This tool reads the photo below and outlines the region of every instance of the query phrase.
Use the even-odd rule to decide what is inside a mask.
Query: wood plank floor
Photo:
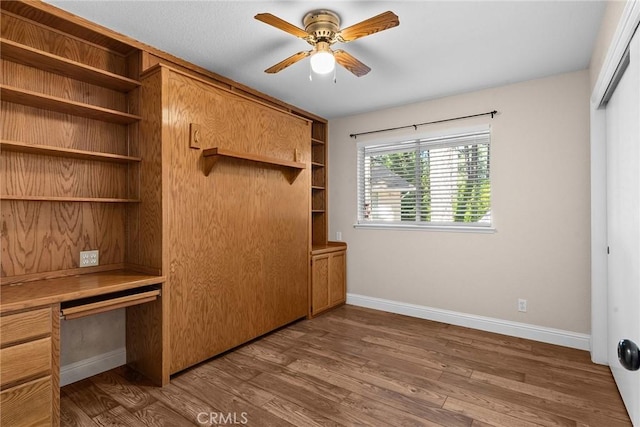
[[[61,388],[62,426],[181,426],[204,425],[296,426],[344,426],[361,425],[384,426],[543,426],[610,427],[631,425],[608,368],[591,363],[587,352],[350,306],[344,306],[315,319],[301,321],[177,375],[163,388],[153,387],[123,367]]]

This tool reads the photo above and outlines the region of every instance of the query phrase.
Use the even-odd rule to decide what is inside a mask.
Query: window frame
[[[491,125],[486,124],[478,126],[443,129],[438,131],[426,132],[388,138],[381,138],[361,141],[356,144],[356,221],[353,228],[388,230],[401,230],[410,231],[414,230],[427,231],[461,232],[484,233],[496,233],[493,199],[493,174],[489,168],[489,180],[490,190],[489,199],[491,215],[491,220],[490,224],[474,223],[439,223],[399,222],[361,220],[360,206],[364,189],[364,184],[361,179],[363,174],[361,160],[361,151],[365,148],[373,148],[397,144],[415,144],[420,140],[445,138],[468,134],[485,132],[489,133],[489,162],[492,158],[492,145],[493,134]],[[433,148],[445,146],[450,144],[434,142]]]

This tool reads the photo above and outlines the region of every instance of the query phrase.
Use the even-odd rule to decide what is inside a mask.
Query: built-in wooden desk
[[[166,298],[162,297],[165,278],[122,269],[102,272],[13,283],[0,286],[0,389],[0,402],[2,409],[0,416],[0,425],[36,425],[44,424],[59,425],[60,318],[75,318],[126,307],[127,313],[126,339],[127,351],[127,364],[161,386],[169,382],[167,355],[165,349],[167,330],[164,313],[167,308]]]

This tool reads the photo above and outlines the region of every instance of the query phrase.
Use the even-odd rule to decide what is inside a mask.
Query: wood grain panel
[[[2,360],[0,367],[0,383],[3,389],[6,385],[11,385],[21,381],[39,376],[51,374],[52,360],[51,337],[47,337],[38,340],[0,349],[0,360]]]
[[[329,295],[329,304],[332,306],[345,302],[346,298],[346,251],[339,251],[331,254],[330,261]]]
[[[311,293],[312,291],[311,313],[316,314],[328,308],[329,304],[329,285],[330,277],[329,254],[324,254],[322,255],[317,255],[312,257],[312,266]]]
[[[61,350],[60,339],[60,304],[57,303],[50,306],[51,310],[51,322],[52,326],[51,343],[52,365],[51,379],[52,389],[52,427],[60,427],[60,421],[60,354]]]
[[[2,37],[31,47],[98,68],[122,75],[126,75],[126,62],[123,56],[102,47],[96,46],[45,26],[34,21],[27,20],[7,12],[3,10],[1,28]]]
[[[90,66],[39,50],[30,47],[4,38],[0,38],[0,49],[2,50],[4,59],[41,69],[57,74],[96,85],[106,87],[124,92],[134,89],[140,85],[139,81]]]
[[[127,344],[127,364],[134,369],[139,372],[158,385],[163,386],[169,383],[168,360],[169,339],[168,334],[168,316],[164,307],[168,307],[168,293],[163,286],[163,295],[154,302],[127,308],[126,340]]]
[[[35,338],[51,335],[52,331],[51,307],[12,314],[0,317],[0,346],[2,347]]]
[[[309,175],[304,169],[293,184],[284,179],[279,169],[253,166],[242,160],[228,159],[216,165],[216,172],[208,177],[204,176],[201,152],[189,148],[189,123],[201,124],[203,148],[217,146],[225,149],[276,158],[289,158],[297,148],[302,163],[310,161],[309,126],[306,122],[180,74],[162,70],[169,75],[167,112],[170,125],[163,146],[168,174],[168,216],[169,280],[171,288],[171,372],[177,371],[235,346],[304,315],[307,300]]]
[[[77,268],[80,250],[99,250],[101,264],[115,264],[124,262],[124,249],[126,228],[125,223],[126,208],[119,204],[9,201],[3,200],[0,203],[0,214],[2,230],[2,265],[1,276],[5,277]]]
[[[94,85],[86,82],[75,80],[63,75],[54,74],[37,68],[16,63],[3,58],[1,62],[3,74],[2,83],[11,86],[78,102],[125,112],[127,111],[127,95],[119,91]]]
[[[125,155],[128,154],[126,126],[92,120],[85,118],[58,113],[6,102],[2,101],[2,108],[3,113],[0,117],[2,139],[60,147]]]
[[[142,109],[140,113],[144,118],[139,125],[140,129],[139,136],[140,140],[135,153],[144,159],[139,167],[140,205],[132,208],[129,216],[128,223],[130,232],[128,241],[129,249],[127,257],[128,262],[161,270],[166,267],[163,263],[164,237],[163,224],[166,213],[163,207],[167,201],[163,199],[163,187],[166,183],[163,167],[165,160],[166,154],[163,150],[163,120],[162,75],[159,71],[151,75],[147,75],[140,90],[141,105]]]
[[[3,408],[0,412],[0,425],[6,426],[19,427],[46,425],[52,425],[52,411],[53,407],[52,397],[53,393],[52,386],[51,377],[47,377],[26,383],[1,392],[0,395],[0,406]]]

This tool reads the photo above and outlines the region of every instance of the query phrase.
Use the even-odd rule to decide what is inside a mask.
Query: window
[[[394,142],[362,143],[358,145],[358,226],[441,228],[462,229],[466,228],[487,229],[491,228],[490,139],[490,129]]]

